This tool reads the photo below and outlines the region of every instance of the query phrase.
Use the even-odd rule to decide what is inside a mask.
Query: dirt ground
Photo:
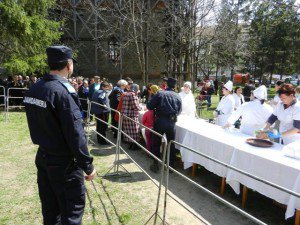
[[[168,224],[213,224],[244,225],[257,224],[244,216],[217,200],[176,174],[171,173],[169,183],[169,193],[171,197],[167,197],[167,220]],[[249,190],[247,205],[244,210],[267,224],[294,224],[294,217],[286,221],[284,218],[285,209],[275,204],[272,200],[261,195],[254,191]],[[125,154],[121,154],[121,163],[123,167],[131,173],[131,177],[121,178],[116,178],[104,179],[104,182],[127,183],[126,187],[130,189],[134,183],[138,184],[140,190],[143,196],[143,202],[147,205],[152,207],[154,213],[157,192],[157,188],[150,180]],[[199,167],[197,171],[197,175],[192,179],[214,193],[219,194],[220,190],[221,178],[211,173],[203,168]],[[158,182],[160,174],[154,174],[149,169],[152,159],[142,150],[135,151],[125,150],[134,160],[144,170],[154,179]],[[103,148],[96,144],[90,152],[96,157],[101,156],[102,160],[96,159],[96,162],[103,163],[104,159],[107,169],[112,163],[114,159],[114,148],[109,147]],[[227,184],[225,194],[223,197],[231,203],[241,208],[241,196],[235,194]],[[184,170],[178,167],[177,170],[191,178],[191,170]],[[116,142],[109,131],[108,136],[111,141]],[[160,215],[162,215],[163,203],[163,199],[161,200]],[[149,195],[145,197],[144,192],[150,190]],[[184,207],[171,198],[172,197],[184,205]],[[93,134],[91,140],[95,140],[95,134]],[[127,149],[126,145],[122,144],[123,149]]]

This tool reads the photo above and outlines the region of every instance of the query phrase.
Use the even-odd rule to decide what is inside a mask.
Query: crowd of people
[[[263,84],[256,89],[254,85],[250,80],[244,87],[238,86],[234,87],[233,83],[229,81],[225,83],[209,79],[202,82],[198,82],[196,89],[200,93],[196,98],[207,102],[207,107],[212,107],[211,98],[212,95],[219,94],[220,101],[214,113],[215,123],[220,126],[227,128],[233,126],[240,128],[240,132],[250,135],[254,135],[256,131],[262,128],[270,129],[271,125],[277,120],[275,128],[280,130],[274,137],[274,133],[269,133],[269,137],[278,138],[281,136],[284,144],[300,139],[298,132],[300,129],[300,118],[298,118],[300,91],[300,87],[295,88],[290,84],[286,84],[282,81],[278,80],[275,85],[276,96],[270,101],[268,101],[267,89]],[[119,80],[115,87],[104,78],[102,80],[98,75],[91,78],[75,77],[69,78],[69,82],[74,88],[78,94],[82,109],[82,116],[85,122],[91,122],[95,116],[97,136],[97,140],[99,144],[105,145],[109,144],[105,139],[108,126],[109,116],[114,138],[118,136],[119,115],[117,111],[124,115],[122,123],[122,129],[126,135],[122,135],[122,140],[128,144],[129,149],[134,150],[139,149],[134,140],[139,143],[140,137],[140,130],[139,121],[140,111],[146,111],[141,121],[147,128],[154,129],[154,121],[157,120],[157,109],[148,104],[157,94],[168,90],[168,78],[164,77],[160,85],[149,83],[143,90],[129,77]],[[181,101],[180,112],[175,112],[176,116],[180,114],[197,118],[195,97],[192,91],[192,83],[188,81],[183,84],[178,94]],[[30,77],[14,76],[1,83],[7,88],[13,87],[29,88],[38,81],[35,76]],[[148,130],[145,131],[147,149],[152,152],[156,137]],[[88,100],[92,101],[90,118],[87,118]],[[15,91],[10,94],[21,97],[24,93]],[[18,99],[14,104],[21,104]],[[172,87],[173,92],[176,87]],[[139,103],[144,102],[143,106]]]

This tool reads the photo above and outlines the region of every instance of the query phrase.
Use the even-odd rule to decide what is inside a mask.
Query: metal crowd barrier
[[[99,107],[103,107],[108,109],[109,111],[113,111],[119,115],[119,118],[118,127],[111,125],[107,122],[109,121],[105,121],[95,116],[95,120],[101,121],[101,122],[111,126],[112,128],[117,130],[117,140],[116,144],[115,144],[101,134],[95,130],[90,130],[96,133],[96,135],[99,135],[106,140],[111,144],[116,147],[115,158],[115,160],[112,166],[103,177],[116,176],[124,176],[124,173],[122,173],[119,169],[119,167],[121,167],[126,171],[125,173],[128,174],[128,171],[119,163],[120,159],[120,150],[121,138],[122,120],[121,113],[118,111],[106,106],[93,101],[88,101],[88,116],[90,116],[90,113],[92,104],[98,105]],[[88,132],[90,131],[89,126],[90,128],[90,124],[88,122]],[[113,168],[114,172],[109,174],[109,173]]]
[[[156,135],[162,138],[167,143],[166,137],[145,126],[142,124],[137,122],[131,118],[122,114],[118,111],[106,106],[92,101],[90,104],[89,110],[91,109],[91,105],[94,104],[98,105],[99,107],[103,107],[115,112],[119,115],[118,128],[110,124],[111,127],[118,130],[117,143],[116,145],[107,138],[102,135],[95,130],[91,130],[102,137],[114,146],[116,146],[116,151],[115,160],[112,167],[108,171],[103,177],[114,176],[124,176],[124,174],[120,173],[119,168],[120,166],[125,170],[127,174],[131,174],[120,164],[120,150],[122,150],[128,158],[134,162],[146,175],[154,184],[156,184],[155,180],[144,170],[140,167],[136,161],[120,146],[121,140],[121,136],[122,134],[128,138],[143,150],[157,160],[163,165],[165,164],[166,152],[166,145],[164,146],[163,155],[163,160],[161,160],[154,155],[150,152],[143,146],[122,130],[122,123],[124,119],[127,119],[134,123],[135,123]],[[158,194],[155,212],[151,216],[146,222],[146,225],[154,216],[154,224],[156,224],[158,216],[161,220],[162,218],[159,216],[158,211],[161,195],[161,191],[162,185],[164,178],[164,171],[162,171],[160,181],[158,187]],[[109,125],[109,123],[95,116],[95,119]],[[112,168],[115,168],[114,173],[110,174],[109,173]]]
[[[158,187],[159,188],[157,200],[156,210],[154,214],[150,217],[146,224],[155,216],[154,220],[154,224],[156,224],[158,216],[162,221],[164,225],[166,217],[167,195],[172,196],[168,193],[169,177],[169,170],[171,170],[181,177],[195,185],[199,188],[220,201],[243,215],[258,224],[267,224],[262,221],[244,211],[202,186],[181,173],[169,166],[170,154],[170,148],[171,144],[175,144],[191,151],[196,154],[200,155],[208,159],[240,173],[256,180],[285,192],[294,196],[300,199],[300,194],[280,186],[268,181],[262,179],[249,173],[222,162],[216,159],[206,155],[186,146],[179,143],[173,140],[168,143],[165,137],[161,135],[153,130],[137,122],[131,118],[126,116],[122,114],[119,114],[120,118],[119,122],[125,119],[131,120],[134,123],[136,123],[164,139],[167,145],[164,149],[162,160],[156,157],[143,146],[139,143],[133,139],[121,129],[117,130],[120,132],[131,140],[147,153],[160,162],[162,166],[160,181]],[[164,200],[164,204],[163,219],[158,214],[158,210],[160,201],[160,197],[161,189],[164,181],[165,171],[166,169],[165,189]],[[151,179],[152,182],[156,184],[154,180],[151,176],[134,161],[124,149],[120,145],[120,148],[127,156],[130,159]],[[178,203],[195,216],[198,217],[192,211],[188,209],[181,203],[177,201]],[[165,166],[165,158],[167,162]],[[167,153],[167,159],[165,157]]]
[[[2,107],[4,107],[4,112],[6,112],[6,94],[5,87],[4,86],[0,86],[0,94],[2,89],[2,93],[4,93],[0,95],[0,107],[4,106]]]
[[[188,147],[174,141],[170,141],[168,144],[166,137],[149,128],[127,116],[122,114],[118,111],[115,112],[119,114],[119,124],[117,144],[121,142],[121,133],[128,138],[137,145],[148,154],[152,156],[156,160],[158,160],[161,164],[161,169],[162,167],[160,178],[159,185],[157,185],[155,181],[131,156],[119,145],[119,149],[123,151],[128,158],[134,162],[137,166],[154,184],[158,186],[158,192],[156,207],[156,210],[146,222],[145,224],[149,224],[149,222],[154,216],[154,224],[157,224],[157,220],[159,217],[162,221],[162,224],[166,224],[166,215],[167,195],[173,199],[183,207],[197,218],[201,220],[197,215],[186,207],[180,202],[178,201],[169,194],[168,191],[169,171],[170,169],[179,175],[208,193],[239,212],[247,217],[252,220],[259,224],[266,224],[242,210],[230,203],[208,190],[189,178],[169,166],[170,151],[170,147],[172,143],[177,144],[184,147]],[[157,135],[164,139],[165,143],[165,147],[164,145],[162,160],[158,158],[150,152],[143,146],[127,134],[121,129],[123,119],[127,119],[133,122],[138,124],[144,128]],[[164,205],[163,214],[163,218],[158,214],[158,210],[160,202],[162,185],[165,181]],[[120,151],[116,151],[116,153],[114,165],[119,165],[119,157]],[[91,102],[90,104],[96,104],[102,107],[112,109],[108,107],[95,102]],[[97,119],[108,124],[107,122],[95,117]],[[214,162],[219,160],[212,159]],[[103,137],[102,135],[97,132],[92,130],[97,133]],[[112,142],[106,138],[111,144]],[[167,172],[165,179],[165,171]],[[195,150],[191,149],[192,151],[196,152]],[[221,164],[225,163],[220,162]],[[206,157],[210,158],[209,156]]]
[[[17,90],[22,91],[20,90],[26,91],[29,89],[25,88],[10,88],[7,90],[6,105],[7,103],[6,108],[6,113],[5,120],[7,121],[9,110],[11,108],[23,108],[26,106],[22,105],[22,100],[21,102],[20,100],[21,104],[19,105],[10,105],[10,101],[8,100],[13,99],[23,99],[23,96],[21,97],[10,96],[10,91],[13,90]]]
[[[168,143],[167,150],[167,156],[166,173],[167,171],[166,179],[165,198],[164,202],[165,201],[163,217],[163,222],[165,222],[166,207],[168,187],[169,183],[169,170],[173,171],[175,173],[196,186],[203,191],[207,193],[223,203],[228,206],[245,216],[249,219],[259,224],[267,224],[260,220],[244,211],[229,202],[215,194],[196,182],[179,172],[170,166],[170,148],[172,143],[184,148],[190,151],[207,159],[217,163],[224,166],[225,167],[233,170],[263,183],[287,193],[292,195],[298,198],[300,198],[300,194],[268,181],[262,179],[256,176],[244,171],[230,165],[222,162],[214,158],[202,153],[195,150],[187,146],[173,140],[172,140]]]

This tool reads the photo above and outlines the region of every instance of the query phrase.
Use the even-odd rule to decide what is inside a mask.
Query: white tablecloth
[[[270,148],[259,148],[248,145],[245,141],[249,136],[236,131],[225,130],[218,126],[208,123],[203,120],[184,117],[179,116],[176,126],[176,141],[197,151],[205,154],[263,179],[299,193],[300,193],[300,160],[290,158],[283,155],[282,149],[282,145],[274,143],[274,146]],[[238,195],[240,192],[240,183],[250,188],[255,190],[264,195],[288,206],[286,211],[285,218],[293,217],[295,209],[300,209],[300,199],[292,196],[284,192],[239,173],[234,171],[183,148],[178,148],[181,150],[182,160],[184,163],[184,168],[188,168],[194,163],[204,166],[208,170],[222,177],[226,177],[226,181],[234,190]]]

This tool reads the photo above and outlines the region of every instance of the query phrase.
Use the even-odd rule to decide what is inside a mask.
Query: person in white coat
[[[242,94],[242,88],[239,86],[238,85],[235,89],[234,94],[233,92],[233,96],[235,100],[235,106],[234,108],[235,110],[244,103],[245,103],[245,100],[243,95]]]
[[[284,82],[280,80],[278,80],[277,82],[276,80],[275,87],[275,91],[276,93],[274,97],[271,101],[270,103],[273,108],[275,109],[277,104],[281,101],[278,93],[279,88],[284,84]]]
[[[238,107],[236,111],[235,110],[229,118],[228,117],[227,124],[223,127],[226,128],[232,126],[235,122],[235,121],[241,117],[242,117],[241,123],[240,130],[242,133],[250,135],[255,136],[255,131],[260,129],[260,128],[264,126],[266,120],[271,116],[272,112],[272,107],[264,103],[267,98],[266,91],[266,87],[263,85],[258,88],[254,90],[252,94],[253,96],[253,100],[249,102],[247,102]]]
[[[300,102],[296,99],[295,94],[295,90],[292,84],[284,84],[279,88],[278,93],[281,101],[277,105],[272,115],[268,119],[264,129],[270,130],[271,126],[275,121],[279,120],[280,124],[279,128],[279,132],[268,131],[268,137],[274,139],[277,138],[281,138],[284,145],[297,141],[300,142]]]
[[[191,90],[191,82],[185,82],[183,86],[182,90],[179,94],[180,97],[182,101],[182,110],[180,115],[186,115],[191,117],[195,117],[196,115],[196,108],[194,96]]]
[[[231,115],[234,109],[235,103],[235,101],[231,93],[233,86],[233,85],[232,81],[228,81],[223,87],[222,92],[224,95],[218,105],[218,106],[214,112],[214,116],[216,117],[216,124],[220,126],[224,126],[227,122],[227,120]]]

